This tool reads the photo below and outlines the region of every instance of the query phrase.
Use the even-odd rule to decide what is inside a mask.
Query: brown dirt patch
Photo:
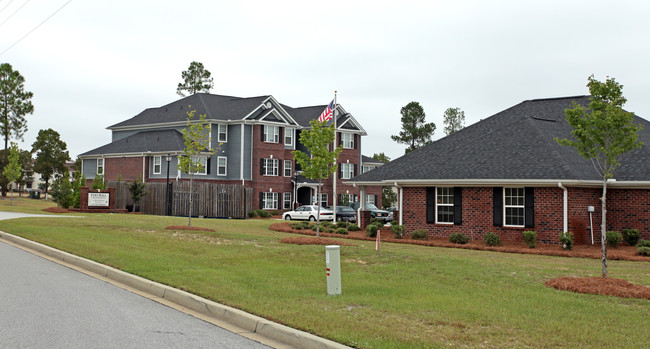
[[[61,207],[55,206],[56,207],[51,207],[43,209],[43,211],[51,213],[67,213],[72,212],[67,209]]]
[[[199,227],[187,226],[169,226],[164,229],[173,230],[185,230],[202,231],[215,232],[215,230],[213,229]]]
[[[342,243],[338,241],[330,239],[325,238],[307,237],[293,237],[289,238],[285,238],[280,241],[280,243],[284,243],[302,245],[336,245],[351,246],[355,245],[347,243]]]
[[[592,277],[579,278],[573,277],[561,277],[549,280],[544,284],[548,287],[580,293],[590,294],[605,295],[628,298],[640,298],[650,300],[650,287],[633,284],[625,280],[612,278]]]

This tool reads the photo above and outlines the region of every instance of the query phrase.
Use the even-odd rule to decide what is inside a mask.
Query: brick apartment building
[[[309,122],[319,116],[326,105],[294,108],[281,104],[272,95],[246,98],[201,93],[197,93],[160,107],[147,109],[132,118],[108,127],[112,135],[112,142],[81,154],[83,172],[90,183],[96,176],[104,176],[104,181],[114,181],[120,178],[126,182],[141,177],[146,182],[165,182],[169,176],[174,182],[188,180],[188,175],[178,170],[178,160],[185,146],[181,132],[187,125],[188,110],[195,110],[195,121],[201,115],[206,115],[205,121],[209,124],[211,146],[217,151],[213,154],[200,155],[199,159],[205,166],[204,172],[194,174],[194,180],[228,184],[239,184],[254,190],[254,198],[259,198],[254,207],[270,210],[288,210],[304,204],[310,204],[316,197],[317,184],[301,175],[300,168],[293,159],[292,150],[308,151],[299,141],[301,131],[310,128]],[[337,178],[337,194],[340,203],[359,200],[360,188],[344,182],[359,174],[364,165],[361,153],[363,136],[368,135],[357,120],[341,106],[336,105],[337,123],[336,142],[344,148],[339,158]],[[323,184],[321,202],[325,207],[333,204],[333,178]],[[381,206],[381,187],[372,187],[364,191],[365,198]]]

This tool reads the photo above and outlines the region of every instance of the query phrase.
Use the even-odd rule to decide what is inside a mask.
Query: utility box
[[[336,245],[329,245],[325,247],[326,249],[326,259],[327,281],[327,295],[341,295],[341,284],[340,261],[340,246]]]

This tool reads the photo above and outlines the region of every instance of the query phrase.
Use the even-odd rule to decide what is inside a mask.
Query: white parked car
[[[284,213],[282,217],[286,220],[303,220],[316,221],[318,214],[318,205],[305,205],[299,207],[294,211],[289,211]],[[320,209],[320,220],[333,220],[333,211],[322,207]]]

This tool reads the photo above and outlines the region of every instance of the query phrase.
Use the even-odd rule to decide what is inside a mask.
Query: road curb
[[[49,257],[72,265],[91,273],[114,281],[155,297],[161,298],[178,305],[219,321],[222,321],[247,331],[291,347],[310,349],[338,349],[351,348],[342,344],[282,325],[243,311],[211,301],[187,292],[152,281],[63,251],[4,232],[0,231],[0,239],[28,250],[34,251]]]

